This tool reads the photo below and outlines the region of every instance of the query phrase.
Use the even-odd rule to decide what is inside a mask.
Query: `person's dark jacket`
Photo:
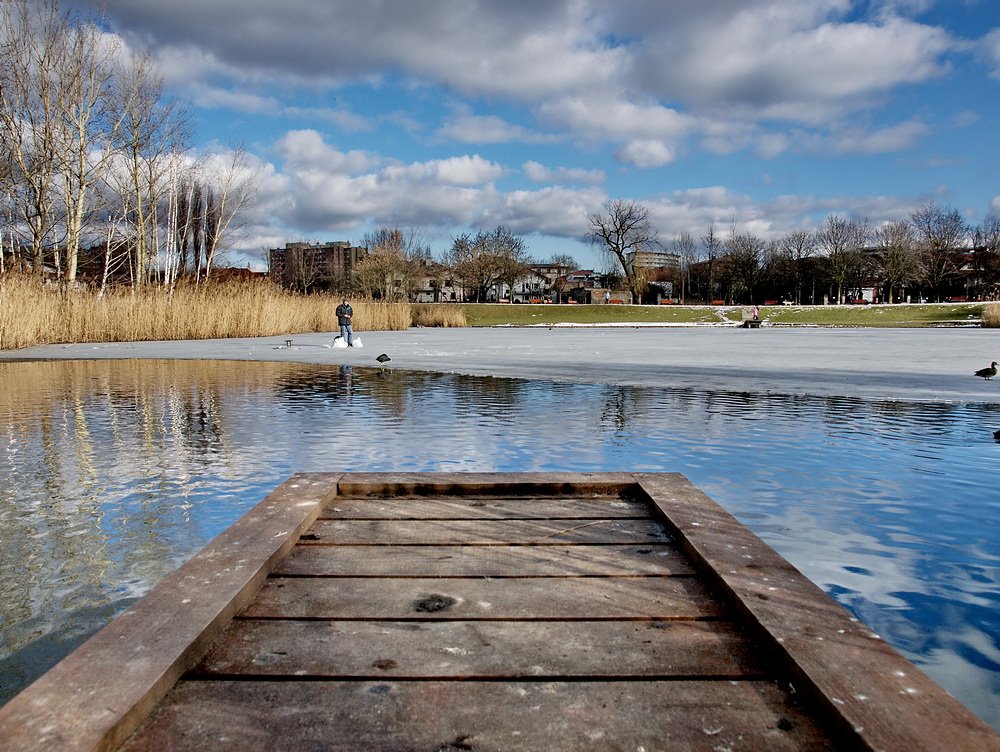
[[[352,320],[353,312],[352,307],[348,304],[342,304],[337,307],[336,312],[338,319],[338,325],[345,326],[352,324],[351,318]]]

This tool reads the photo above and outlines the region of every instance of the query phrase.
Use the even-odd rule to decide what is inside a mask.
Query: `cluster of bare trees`
[[[416,285],[425,277],[438,273],[436,266],[423,263],[430,258],[430,246],[416,230],[404,231],[398,228],[381,228],[365,235],[362,244],[366,251],[365,256],[355,264],[352,273],[352,287],[362,293],[377,299],[388,300],[408,300]]]
[[[518,280],[525,275],[531,262],[524,240],[501,225],[491,231],[478,231],[475,235],[465,233],[453,239],[452,246],[446,254],[445,262],[458,282],[467,290],[471,290],[473,303],[486,301],[489,290],[494,287],[506,288],[512,291]]]
[[[105,285],[111,277],[141,286],[155,279],[171,282],[184,273],[206,278],[241,208],[253,197],[255,182],[241,149],[223,159],[197,161],[190,154],[186,108],[164,96],[163,81],[146,53],[125,49],[101,19],[63,8],[59,0],[0,3],[0,213],[0,273],[17,264],[40,276],[47,270],[68,284],[76,283],[83,264],[89,276]]]
[[[977,227],[970,227],[958,210],[929,203],[915,210],[908,219],[874,226],[867,220],[831,215],[817,232],[797,230],[771,241],[733,226],[724,234],[712,224],[700,239],[700,246],[689,233],[679,233],[668,246],[678,261],[673,276],[682,296],[741,303],[757,302],[770,298],[797,303],[843,302],[861,297],[861,290],[876,289],[880,299],[892,302],[907,296],[941,299],[955,295],[994,298],[1000,293],[1000,218],[990,218]],[[615,200],[588,216],[591,238],[624,273],[626,282],[638,300],[646,287],[645,271],[635,266],[636,252],[662,247],[646,208],[636,202]]]

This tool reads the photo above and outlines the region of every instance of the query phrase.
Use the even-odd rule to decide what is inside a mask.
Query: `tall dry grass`
[[[436,327],[466,327],[468,324],[463,307],[457,304],[436,303],[434,304],[414,304],[410,305],[411,313],[411,324],[415,326]]]
[[[178,287],[172,291],[156,287],[134,293],[131,289],[116,289],[99,297],[96,293],[45,287],[27,277],[8,275],[0,278],[0,350],[57,343],[200,339],[269,336],[293,333],[337,331],[335,310],[340,298],[332,295],[301,296],[290,293],[266,281],[214,283]],[[410,303],[352,299],[355,331],[402,330],[412,325]]]
[[[986,306],[983,311],[982,318],[982,326],[988,328],[1000,328],[1000,303],[993,303]]]

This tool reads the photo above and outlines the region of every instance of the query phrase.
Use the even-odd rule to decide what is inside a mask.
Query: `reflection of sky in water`
[[[0,397],[0,676],[5,700],[236,519],[288,475],[298,471],[508,471],[681,471],[976,712],[1000,728],[1000,495],[996,491],[1000,406],[890,403],[555,383],[281,364],[123,361],[0,365],[0,379],[8,388]]]

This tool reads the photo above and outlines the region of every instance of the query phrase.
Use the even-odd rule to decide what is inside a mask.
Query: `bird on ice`
[[[376,357],[376,359],[384,369],[386,363],[390,361],[391,359],[387,354],[383,353]]]
[[[998,363],[994,361],[989,367],[976,371],[974,375],[986,379],[984,380],[989,380],[997,374],[997,367]]]

